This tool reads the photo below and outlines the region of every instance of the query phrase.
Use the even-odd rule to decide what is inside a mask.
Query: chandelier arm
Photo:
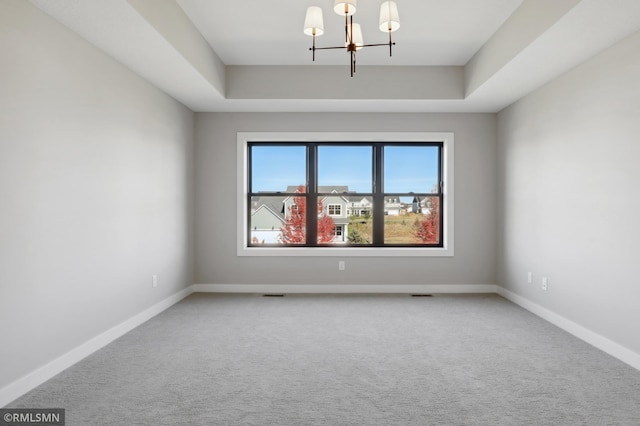
[[[350,28],[347,32],[348,38],[348,44],[353,44],[354,42],[353,21],[353,15],[351,15],[350,18]]]
[[[350,43],[349,38],[349,18],[346,14],[345,17],[345,43],[349,44]]]
[[[351,61],[351,77],[355,76],[354,75],[355,69],[355,65],[354,50],[350,51]]]
[[[321,50],[340,49],[347,49],[347,46],[332,46],[330,47],[315,47],[315,50]],[[389,46],[389,43],[380,43],[376,44],[371,44],[359,45],[358,48],[366,47],[385,46]],[[394,43],[393,41],[392,45],[396,45],[395,41]],[[309,50],[313,50],[313,48],[309,48]]]
[[[355,50],[353,53],[353,71],[355,74],[356,70],[357,57],[357,53]]]
[[[388,46],[391,44],[389,43],[378,43],[376,44],[370,44],[358,45],[358,48],[367,47],[384,46]],[[392,45],[396,45],[395,41],[394,43],[393,41]]]
[[[315,50],[325,50],[336,49],[340,49],[344,50],[348,48],[345,46],[334,46],[332,47],[316,47]],[[311,50],[311,48],[308,49]]]

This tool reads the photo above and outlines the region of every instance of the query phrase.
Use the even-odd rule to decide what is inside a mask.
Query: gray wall
[[[503,287],[640,354],[640,311],[638,304],[640,297],[639,263],[640,219],[640,144],[638,140],[640,133],[640,32],[604,52],[514,104],[499,114],[499,252],[499,282]],[[540,282],[542,275],[549,278],[548,291],[542,292]],[[534,272],[534,284],[527,284],[527,271]]]
[[[196,118],[196,250],[195,283],[233,284],[495,284],[496,210],[496,114],[364,114],[308,113],[197,113]],[[250,131],[309,131],[328,132],[351,131],[454,131],[455,137],[455,258],[372,258],[352,257],[346,258],[346,271],[338,271],[336,257],[236,257],[236,133]]]
[[[505,288],[639,353],[640,293],[637,276],[640,200],[638,196],[640,145],[640,84],[639,33],[633,36],[497,114],[457,114],[202,113],[194,114],[23,1],[1,1],[0,26],[0,334],[0,383],[2,387],[195,282],[221,284],[498,284]],[[236,133],[249,131],[451,131],[455,133],[455,258],[381,258],[347,257],[347,271],[338,271],[336,257],[236,257]],[[540,290],[540,277],[549,276],[549,291]],[[151,288],[151,274],[159,275],[159,288]],[[534,284],[526,283],[527,271],[534,272]]]
[[[25,1],[2,1],[0,18],[0,242],[0,389],[4,386],[191,284],[193,257],[193,113],[88,44]],[[159,287],[151,289],[151,274],[159,275]]]

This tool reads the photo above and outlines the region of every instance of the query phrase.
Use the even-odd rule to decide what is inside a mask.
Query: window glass
[[[306,224],[307,204],[306,197],[302,194],[295,194],[297,195],[287,196],[283,201],[283,223],[280,229],[279,242],[285,245],[290,245],[307,244]]]
[[[264,142],[250,144],[249,169],[251,173],[251,189],[247,195],[250,205],[247,246],[269,246],[342,247],[356,246],[383,247],[442,247],[443,218],[439,207],[444,198],[440,191],[442,142],[404,144],[379,142],[361,143],[357,146],[339,143],[298,143],[288,146]]]
[[[440,241],[440,226],[439,197],[435,196],[429,197],[420,197],[416,196],[411,199],[403,197],[385,197],[384,238],[384,243],[394,245],[409,245],[424,244],[437,245]]]
[[[347,192],[372,193],[372,146],[332,146],[322,145],[318,147],[318,187],[319,192]]]
[[[283,224],[284,212],[282,201],[282,197],[251,197],[250,232],[249,236],[252,244],[278,244],[280,239],[281,228]]]
[[[304,191],[306,184],[306,146],[264,146],[258,145],[251,147],[251,192],[255,193],[260,192],[297,192]]]
[[[357,197],[353,196],[348,199],[347,209],[348,219],[349,217],[346,239],[347,244],[352,245],[371,245],[373,240],[372,208],[373,204],[372,197]]]
[[[434,193],[438,192],[439,173],[439,148],[436,146],[384,146],[384,193]]]

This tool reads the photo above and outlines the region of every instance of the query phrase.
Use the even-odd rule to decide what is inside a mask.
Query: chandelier
[[[368,44],[364,44],[361,28],[359,24],[353,22],[353,15],[356,11],[357,0],[335,0],[334,11],[339,15],[345,15],[345,46],[323,47],[317,47],[315,42],[316,36],[320,36],[324,33],[322,9],[317,6],[312,6],[307,9],[304,26],[304,33],[313,37],[313,43],[311,48],[308,49],[312,51],[312,60],[315,61],[315,50],[344,49],[350,54],[351,76],[352,78],[356,70],[356,51],[365,47],[382,46],[388,46],[390,56],[392,56],[392,46],[396,44],[393,42],[391,33],[399,29],[400,26],[397,5],[394,1],[384,1],[381,5],[380,10],[379,29],[383,32],[388,32],[388,43]]]

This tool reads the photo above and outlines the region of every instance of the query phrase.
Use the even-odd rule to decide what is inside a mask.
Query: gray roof
[[[288,198],[295,195],[298,186],[288,186],[286,192],[281,195],[273,196],[254,197],[252,201],[252,212],[254,212],[262,205],[264,205],[283,219],[285,219],[284,201]],[[348,193],[348,186],[318,186],[318,192],[323,193],[336,193],[336,196]],[[350,199],[352,196],[354,201],[358,201],[362,199],[362,196],[352,195],[344,198]]]
[[[252,206],[252,212],[256,211],[261,205],[264,205],[284,220],[285,216],[284,207],[284,200],[289,196],[267,196],[263,197],[257,197],[251,202],[255,207]]]
[[[339,193],[349,193],[348,186],[344,185],[338,185],[336,186],[319,186],[318,188],[318,192],[321,193],[330,193],[334,192]],[[297,190],[298,186],[288,186],[286,192],[289,193],[295,193]]]

